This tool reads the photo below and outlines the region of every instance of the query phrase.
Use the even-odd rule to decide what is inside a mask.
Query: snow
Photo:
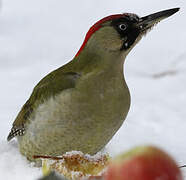
[[[158,24],[135,48],[129,55],[125,64],[125,74],[127,82],[131,92],[132,102],[130,111],[126,120],[122,127],[107,146],[106,150],[113,156],[137,145],[146,144],[153,144],[166,150],[175,158],[179,165],[186,164],[186,144],[185,140],[186,118],[186,51],[185,47],[186,37],[186,1],[163,0],[150,1],[142,0],[138,1],[134,0],[119,0],[115,1],[111,0],[82,0],[76,1],[70,0],[66,1],[54,0],[5,0],[1,2],[0,17],[0,79],[1,85],[0,98],[0,175],[5,179],[19,179],[31,180],[36,179],[41,176],[41,170],[28,163],[25,157],[21,156],[18,150],[16,140],[6,143],[6,138],[11,128],[12,123],[20,109],[29,96],[33,88],[42,77],[51,71],[72,59],[80,46],[86,33],[91,25],[103,17],[111,14],[128,12],[135,13],[142,16],[162,10],[175,7],[181,7],[180,12]],[[186,175],[186,169],[182,171]]]

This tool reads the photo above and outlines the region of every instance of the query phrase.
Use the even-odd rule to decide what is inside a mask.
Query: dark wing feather
[[[40,81],[34,89],[29,99],[24,105],[14,121],[12,129],[7,138],[8,141],[15,137],[16,136],[20,136],[24,135],[26,130],[25,127],[26,124],[29,123],[28,120],[34,109],[35,109],[41,104],[49,98],[61,92],[66,89],[73,88],[75,87],[76,83],[80,76],[81,75],[75,72],[65,72],[65,73],[58,70],[55,70]]]

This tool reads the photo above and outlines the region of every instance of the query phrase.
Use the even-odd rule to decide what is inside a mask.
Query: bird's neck
[[[77,56],[72,60],[73,63],[76,67],[78,69],[86,73],[86,72],[90,72],[96,70],[94,69],[98,69],[106,71],[114,71],[119,73],[120,71],[123,75],[123,66],[126,56],[126,55],[119,51],[114,51],[102,50],[96,51],[96,52],[91,49],[87,47],[85,47],[83,51]]]

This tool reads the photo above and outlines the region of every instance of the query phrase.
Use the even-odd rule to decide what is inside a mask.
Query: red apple
[[[180,170],[173,159],[166,153],[163,151],[155,147],[151,146],[142,146],[135,148],[132,150],[119,156],[112,161],[109,165],[107,170],[105,174],[105,180],[183,180]]]

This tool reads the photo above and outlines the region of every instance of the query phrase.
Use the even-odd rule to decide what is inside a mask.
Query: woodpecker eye
[[[123,31],[127,29],[127,25],[125,24],[120,24],[119,27],[119,29]]]

